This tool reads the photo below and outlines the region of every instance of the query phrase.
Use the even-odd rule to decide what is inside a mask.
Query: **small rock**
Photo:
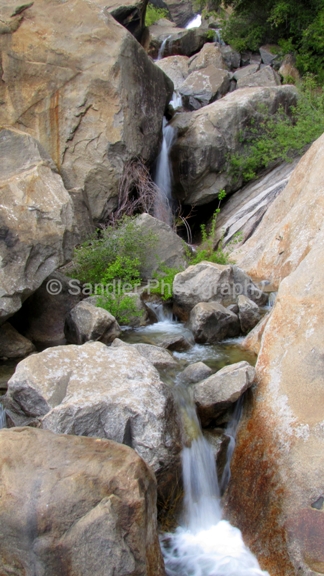
[[[121,331],[119,326],[114,316],[102,308],[94,306],[91,302],[82,301],[75,306],[70,312],[66,319],[65,326],[65,333],[67,341],[72,344],[83,344],[88,341],[92,340],[96,341],[100,341],[106,344],[110,344],[114,339],[120,335]]]
[[[202,362],[197,362],[188,366],[183,370],[179,376],[180,380],[183,382],[191,384],[192,383],[196,383],[202,380],[208,378],[212,373],[212,369]]]
[[[266,45],[261,47],[260,48],[259,50],[262,61],[266,66],[271,65],[276,58],[277,58],[277,53],[274,51],[279,49],[275,46]]]
[[[196,305],[191,312],[189,321],[190,327],[194,335],[196,342],[203,343],[207,342],[211,343],[220,341],[226,338],[239,336],[240,330],[240,324],[237,315],[224,307],[220,303],[214,302],[205,303],[203,302]]]
[[[162,347],[172,351],[179,351],[177,352],[185,351],[191,348],[192,344],[188,339],[183,336],[179,335],[171,335],[161,340],[161,345]]]
[[[247,362],[243,361],[238,363],[227,366],[205,380],[193,386],[194,398],[199,416],[203,427],[207,426],[219,415],[237,401],[240,397],[253,383],[255,376],[255,369]]]
[[[256,303],[255,303],[244,295],[240,295],[238,298],[239,316],[240,323],[243,334],[247,333],[254,328],[260,319],[260,312],[259,308]]]
[[[7,322],[0,327],[0,358],[21,358],[27,356],[35,351],[35,347],[32,342],[20,334],[10,323]]]

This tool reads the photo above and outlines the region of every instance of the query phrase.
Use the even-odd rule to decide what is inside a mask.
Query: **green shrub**
[[[153,5],[149,3],[148,4],[146,9],[145,22],[145,26],[149,26],[148,27],[152,25],[159,20],[159,19],[168,17],[168,12],[166,9],[158,8]]]
[[[150,294],[155,294],[161,296],[162,300],[166,301],[172,298],[173,294],[173,282],[175,277],[178,273],[184,270],[177,268],[168,267],[161,265],[158,271],[153,274],[153,278],[157,281],[158,285],[150,287]]]
[[[125,294],[116,295],[110,294],[104,296],[98,297],[97,302],[97,306],[103,308],[112,314],[116,319],[120,325],[129,325],[134,318],[143,318],[143,310],[138,309],[136,296]]]
[[[307,146],[319,137],[324,131],[324,96],[322,90],[315,89],[314,82],[310,76],[305,81],[296,106],[289,109],[291,114],[287,115],[282,107],[273,115],[261,113],[258,121],[253,119],[244,130],[238,136],[243,145],[243,151],[230,156],[229,160],[231,173],[238,181],[241,177],[245,183],[256,177],[259,171],[275,163],[283,161],[290,161],[305,150]]]

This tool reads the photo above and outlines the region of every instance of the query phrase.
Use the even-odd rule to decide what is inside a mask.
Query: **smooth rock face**
[[[59,346],[30,357],[19,363],[15,373],[8,383],[8,390],[4,401],[11,419],[15,425],[36,421],[40,423],[41,427],[59,433],[108,438],[133,447],[154,470],[159,473],[175,462],[180,449],[178,445],[179,431],[172,394],[168,386],[161,382],[158,372],[150,363],[131,346],[112,348],[98,342],[90,342],[80,346]]]
[[[205,261],[196,265],[190,266],[183,272],[176,275],[174,280],[173,287],[174,313],[182,320],[187,320],[191,311],[195,305],[204,302],[218,302],[223,306],[227,306],[236,302],[238,295],[243,294],[247,296],[258,304],[263,304],[267,301],[267,297],[252,281],[245,273],[236,266],[215,264],[210,262]]]
[[[174,56],[170,56],[157,61],[156,60],[156,65],[171,79],[174,85],[174,89],[178,90],[186,79],[189,73],[188,66],[189,58],[186,56],[182,56],[176,55]]]
[[[237,88],[253,87],[262,86],[280,86],[281,82],[279,74],[270,66],[267,66],[252,74],[250,74],[239,79],[237,83]]]
[[[220,69],[227,70],[227,66],[225,62],[223,57],[221,48],[214,44],[206,43],[203,47],[198,54],[196,54],[190,58],[189,65],[189,73],[206,68],[210,66],[214,66],[215,68]]]
[[[1,54],[2,71],[0,124],[20,127],[37,138],[54,161],[68,190],[73,189],[75,195],[86,195],[92,218],[97,222],[116,205],[119,181],[125,164],[137,156],[149,163],[155,159],[160,144],[162,116],[173,90],[172,83],[149,59],[140,45],[130,33],[113,18],[109,11],[119,8],[115,3],[104,0],[89,3],[85,0],[68,0],[62,3],[55,0],[39,0],[21,13],[20,24],[16,31],[5,35]],[[0,2],[0,18],[11,20],[5,0]]]
[[[242,67],[235,71],[233,78],[237,81],[238,81],[243,78],[252,74],[253,74],[259,70],[259,64],[250,64],[250,65]]]
[[[212,65],[191,73],[179,89],[179,92],[183,98],[184,105],[190,109],[195,109],[204,106],[225,95],[229,89],[230,83],[230,73],[225,70],[219,69]]]
[[[322,168],[324,160],[324,134],[316,141],[302,158],[291,176],[287,186],[270,207],[252,236],[240,247],[232,252],[230,256],[241,267],[255,279],[269,279],[275,290],[282,280],[297,268],[306,255],[316,243],[324,216],[324,173]]]
[[[296,103],[297,91],[293,86],[278,86],[263,88],[247,88],[235,91],[207,106],[190,114],[186,113],[177,114],[172,121],[172,125],[178,132],[178,137],[171,151],[174,180],[174,192],[179,199],[186,204],[199,205],[208,203],[216,199],[220,189],[226,188],[227,192],[237,190],[241,184],[234,178],[228,166],[228,155],[240,151],[241,144],[238,137],[240,131],[250,121],[258,116],[258,107],[261,103],[270,113],[274,113],[280,105],[287,107]]]
[[[141,343],[129,345],[118,338],[116,338],[112,345],[113,347],[124,346],[130,346],[134,348],[156,368],[159,370],[177,367],[178,363],[173,358],[170,352],[159,346],[149,344]]]
[[[241,342],[241,347],[246,350],[253,352],[256,355],[258,355],[260,351],[262,338],[265,328],[270,316],[270,312],[264,315],[264,316],[246,337],[242,343]]]
[[[73,344],[83,344],[90,340],[95,341],[99,340],[105,344],[110,344],[114,339],[120,335],[121,331],[119,326],[114,316],[104,309],[96,306],[88,302],[80,302],[71,310],[65,321],[65,335],[68,343]]]
[[[297,268],[281,282],[276,302],[264,332],[256,370],[258,386],[254,393],[253,404],[242,424],[232,466],[232,482],[229,489],[228,506],[229,516],[243,531],[244,538],[258,556],[262,564],[274,576],[300,573],[309,576],[324,573],[323,541],[324,537],[323,510],[324,477],[323,436],[324,421],[323,356],[324,320],[323,308],[324,254],[324,231],[321,223],[320,229],[311,248]],[[313,204],[314,220],[318,218],[319,202]],[[318,183],[313,181],[315,193]],[[240,493],[240,504],[235,500]],[[240,479],[240,487],[235,483]],[[240,514],[243,509],[245,518]]]
[[[243,361],[232,365],[226,366],[205,380],[194,385],[193,388],[194,399],[201,422],[203,426],[207,427],[216,417],[227,409],[240,398],[240,397],[253,383],[255,376],[255,369],[247,362]]]
[[[129,575],[152,576],[165,574],[158,540],[156,517],[156,482],[150,469],[134,451],[127,447],[107,440],[57,435],[47,431],[27,428],[0,431],[0,479],[1,487],[0,514],[0,571],[3,576],[34,574],[77,576],[122,576]]]
[[[183,370],[179,376],[182,382],[189,383],[187,384],[199,382],[201,380],[205,379],[210,376],[212,372],[211,368],[202,362],[197,362],[188,366]]]
[[[238,301],[239,313],[238,313],[241,329],[244,335],[254,328],[260,319],[260,311],[258,306],[251,300],[243,295],[238,296]]]
[[[6,357],[7,358],[19,358],[24,357],[35,351],[35,348],[32,342],[20,334],[10,323],[6,322],[0,328],[0,358]]]
[[[240,323],[238,317],[232,312],[217,302],[213,302],[205,303],[203,302],[196,305],[191,311],[189,321],[189,325],[194,335],[196,343],[212,343],[220,341],[226,338],[239,336],[240,330]]]
[[[2,207],[0,217],[1,236],[0,253],[1,260],[0,271],[0,324],[20,309],[23,301],[39,287],[47,276],[71,257],[76,234],[72,201],[63,184],[61,177],[56,173],[53,162],[35,139],[24,133],[14,130],[0,129],[0,190]]]
[[[169,225],[145,213],[137,217],[136,224],[146,232],[151,232],[154,237],[153,245],[147,247],[145,266],[141,270],[142,278],[151,279],[154,272],[162,265],[181,269],[186,267],[185,244],[181,238],[173,231]]]

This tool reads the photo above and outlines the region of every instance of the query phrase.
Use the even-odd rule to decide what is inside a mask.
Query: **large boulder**
[[[68,0],[62,3],[55,0],[39,0],[35,3],[16,7],[0,0],[0,19],[10,24],[1,50],[2,71],[0,124],[24,127],[25,131],[37,137],[55,163],[68,190],[73,190],[76,205],[80,206],[85,193],[93,220],[99,221],[116,206],[119,183],[125,164],[138,157],[149,163],[155,159],[160,145],[162,116],[173,90],[172,83],[154,64],[134,37],[110,15],[110,10],[119,9],[115,3],[104,0],[89,3],[85,0]]]
[[[186,246],[183,240],[173,231],[169,225],[153,217],[146,213],[137,217],[135,221],[136,225],[145,232],[152,234],[152,245],[148,245],[145,257],[145,262],[141,269],[142,278],[151,279],[153,274],[162,266],[169,268],[183,269],[186,265]]]
[[[292,86],[278,86],[265,88],[247,88],[235,91],[201,109],[191,113],[180,113],[173,118],[172,125],[177,131],[178,137],[171,151],[174,180],[174,192],[179,199],[186,204],[200,205],[205,204],[217,199],[219,191],[224,188],[229,192],[239,189],[241,183],[234,177],[229,165],[229,155],[240,151],[242,144],[239,137],[240,132],[249,122],[262,118],[264,114],[273,114],[281,105],[286,109],[297,102],[297,90]]]
[[[260,319],[260,311],[258,305],[246,296],[244,295],[239,295],[237,305],[238,303],[239,312],[238,314],[242,332],[245,334],[251,331],[258,323]]]
[[[302,256],[302,260],[295,270],[281,282],[276,302],[264,331],[256,369],[257,383],[250,409],[245,415],[237,440],[237,445],[232,463],[232,479],[229,489],[227,507],[229,517],[243,532],[244,539],[257,555],[262,566],[274,576],[303,574],[308,576],[324,573],[323,542],[324,538],[323,503],[324,488],[323,415],[324,394],[323,379],[324,362],[323,351],[324,327],[323,289],[324,277],[324,232],[320,217],[321,204],[317,189],[320,184],[316,179],[319,174],[318,157],[314,154],[308,154],[307,176],[308,190],[303,192],[306,196],[304,212],[309,201],[312,207],[305,216],[312,217],[316,227],[316,234],[308,251]],[[298,229],[292,249],[296,248]],[[302,232],[307,237],[308,229]],[[295,179],[295,187],[300,185]],[[295,209],[290,202],[290,210]]]
[[[220,69],[227,70],[228,67],[223,57],[221,47],[215,44],[207,43],[202,47],[199,53],[191,57],[189,63],[189,73],[203,69],[213,65],[215,68]]]
[[[208,261],[204,261],[196,265],[189,266],[185,271],[178,274],[174,277],[173,290],[174,312],[178,316],[183,320],[187,320],[192,309],[198,304],[204,302],[217,302],[226,307],[232,304],[235,304],[239,295],[244,295],[248,297],[259,305],[265,304],[268,298],[259,287],[254,284],[250,277],[237,267],[229,264],[225,265],[216,264]]]
[[[104,309],[86,301],[81,301],[70,311],[65,320],[65,335],[68,342],[72,344],[83,344],[89,340],[96,341],[100,341],[106,344],[112,343],[121,333],[120,328],[114,316]]]
[[[156,482],[151,470],[137,454],[129,448],[108,440],[54,434],[48,431],[26,428],[0,431],[0,478],[1,488],[0,511],[0,571],[3,576],[34,574],[77,576],[123,576],[128,575],[149,576],[161,576],[165,574],[158,540],[156,516]]]
[[[281,280],[295,270],[316,242],[318,237],[321,233],[321,224],[324,219],[324,173],[322,168],[324,160],[324,135],[322,135],[301,159],[290,178],[289,183],[272,204],[251,237],[241,246],[232,252],[231,257],[235,258],[236,263],[249,273],[255,279],[268,279],[275,290],[279,285]]]
[[[31,356],[19,363],[15,373],[8,383],[8,390],[4,402],[11,421],[16,425],[37,423],[43,428],[59,433],[106,438],[132,446],[160,476],[170,466],[174,464],[179,452],[179,431],[173,397],[170,388],[160,380],[157,370],[133,347],[108,347],[99,342],[91,342],[80,346],[59,346]]]
[[[226,366],[220,370],[215,374],[193,386],[193,396],[202,425],[206,427],[221,414],[240,398],[245,391],[252,386],[255,376],[255,369],[247,362],[243,361],[238,363]]]
[[[188,76],[189,72],[188,67],[189,58],[186,56],[181,56],[177,55],[175,56],[170,56],[156,61],[156,65],[163,70],[163,71],[172,81],[174,85],[174,89],[177,90],[180,88]]]
[[[21,358],[26,356],[35,351],[35,347],[32,342],[19,333],[9,322],[5,322],[0,328],[0,358]]]
[[[72,256],[72,251],[76,236],[72,201],[64,186],[61,178],[56,172],[54,164],[37,140],[22,132],[11,129],[0,129],[0,167],[1,179],[0,183],[1,199],[0,227],[1,231],[0,256],[0,324],[19,310],[24,300],[41,285],[45,278]]]
[[[219,69],[212,65],[191,73],[183,83],[179,89],[179,92],[183,99],[185,107],[193,110],[207,105],[217,99],[225,95],[229,89],[230,83],[230,73],[224,69]]]
[[[279,75],[271,66],[266,66],[253,73],[240,78],[237,83],[237,88],[253,87],[260,86],[278,86],[282,83]]]
[[[194,307],[190,312],[189,325],[193,333],[196,342],[203,343],[213,343],[226,339],[224,338],[237,337],[240,333],[240,324],[238,316],[230,310],[227,309],[218,302],[201,302]],[[257,305],[253,303],[254,305],[258,309]]]
[[[149,27],[149,36],[146,42],[145,47],[149,55],[153,58],[175,55],[179,55],[190,56],[199,51],[207,40],[206,32],[198,28],[190,29],[177,28],[172,22],[162,18]]]

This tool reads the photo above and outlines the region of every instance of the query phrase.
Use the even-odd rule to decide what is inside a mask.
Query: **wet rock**
[[[189,384],[198,382],[210,376],[212,372],[211,368],[202,362],[197,362],[188,366],[183,370],[179,376],[181,381]]]
[[[260,320],[260,311],[258,305],[244,295],[240,295],[238,298],[239,315],[238,313],[241,329],[244,335],[252,330]]]
[[[189,325],[194,335],[195,341],[199,343],[212,343],[220,341],[230,337],[237,337],[240,333],[240,324],[238,316],[217,302],[211,302],[205,303],[203,302],[196,305],[191,311],[189,321]]]
[[[116,15],[121,9],[123,24],[128,25],[122,14],[130,10],[130,27],[133,10],[143,13],[145,2],[127,2],[121,7],[111,0],[98,0],[93,4],[80,0],[58,3],[54,0],[37,0],[23,14],[23,24],[14,32],[8,36],[1,53],[3,84],[0,125],[24,126],[25,131],[36,136],[46,151],[53,159],[67,190],[72,189],[76,207],[81,206],[85,198],[90,211],[90,216],[96,223],[107,217],[116,206],[120,179],[127,163],[135,158],[140,157],[149,164],[155,159],[160,145],[162,116],[173,90],[172,83],[147,56],[144,50],[132,35],[114,19],[110,12]],[[59,263],[47,271],[47,275],[57,267]],[[5,9],[3,4],[0,10],[1,18]]]
[[[263,87],[270,86],[278,86],[282,83],[279,75],[273,68],[269,66],[265,66],[258,71],[240,78],[237,83],[237,88],[255,87],[259,86]]]
[[[157,369],[160,370],[177,367],[178,365],[177,361],[173,358],[170,352],[159,346],[152,345],[143,343],[139,343],[130,345],[133,347]],[[129,346],[129,345],[117,338],[113,343],[112,347],[123,346]]]
[[[106,344],[110,344],[114,339],[120,335],[121,331],[119,326],[114,316],[104,309],[96,306],[89,302],[82,301],[73,308],[68,315],[65,322],[65,335],[68,343],[81,345],[90,340],[95,341],[99,340]]]
[[[203,434],[206,439],[212,446],[217,470],[218,480],[220,482],[226,465],[227,459],[227,449],[229,444],[230,438],[226,434],[222,428],[215,428],[211,429],[207,429],[203,430]]]
[[[183,98],[184,106],[189,109],[197,109],[197,107],[202,107],[225,95],[229,89],[230,83],[230,73],[225,70],[221,70],[212,65],[208,66],[208,67],[192,72],[179,88],[179,92]],[[191,104],[192,98],[194,103],[193,105]]]
[[[134,451],[127,447],[108,440],[54,434],[48,431],[26,428],[0,430],[0,473],[2,497],[0,503],[0,520],[2,537],[0,543],[1,572],[5,576],[14,573],[18,576],[39,573],[56,576],[63,571],[67,576],[93,574],[100,576],[122,576],[135,573],[143,576],[164,575],[164,569],[158,538],[156,516],[156,481],[150,469]]]
[[[149,38],[145,46],[148,53],[153,59],[157,58],[163,41],[167,39],[164,48],[163,56],[179,55],[190,56],[194,54],[200,50],[207,40],[206,32],[198,28],[190,29],[177,28],[173,23],[165,19],[160,19],[153,25],[149,27]]]
[[[177,351],[179,352],[188,350],[192,347],[193,343],[193,342],[189,341],[185,336],[179,335],[169,335],[171,336],[164,337],[161,341],[161,346],[171,351]]]
[[[156,60],[156,65],[171,79],[174,85],[174,89],[177,90],[179,89],[188,76],[189,72],[188,67],[189,58],[186,56],[182,56],[177,55],[173,56],[170,56],[157,61]]]
[[[32,342],[23,336],[8,322],[7,322],[0,327],[0,358],[21,358],[26,356],[35,351],[35,347]]]
[[[177,131],[178,136],[171,150],[171,157],[173,164],[174,186],[174,193],[181,202],[191,205],[203,205],[217,199],[219,191],[225,187],[228,193],[239,189],[241,183],[233,176],[228,161],[228,155],[241,152],[242,146],[239,136],[241,130],[254,119],[260,118],[260,103],[263,107],[266,115],[275,113],[281,105],[286,109],[297,102],[297,90],[292,86],[261,87],[236,90],[213,103],[191,113],[180,113],[174,116],[171,124]]]
[[[245,361],[227,366],[205,380],[194,385],[193,388],[194,399],[203,428],[207,426],[219,415],[237,401],[246,390],[252,386],[255,376],[255,369]]]
[[[173,231],[169,225],[145,213],[136,218],[136,224],[146,232],[150,232],[153,236],[152,245],[147,247],[145,263],[141,270],[142,278],[151,279],[154,272],[162,265],[168,267],[182,269],[186,267],[186,246],[182,239]]]
[[[196,71],[212,66],[215,68],[220,69],[227,70],[227,66],[223,57],[223,55],[220,47],[214,44],[206,43],[202,48],[199,53],[191,57],[189,63],[189,74]]]
[[[230,256],[249,274],[258,281],[267,278],[275,290],[283,279],[296,269],[314,244],[321,230],[320,222],[324,220],[324,200],[322,191],[324,186],[324,175],[321,167],[324,161],[324,136],[321,136],[301,159],[290,178],[289,183],[272,204],[251,237],[240,247],[233,251]]]
[[[174,280],[173,287],[174,313],[182,320],[187,320],[191,311],[196,304],[203,302],[217,302],[225,306],[235,303],[238,295],[243,294],[247,296],[260,305],[267,301],[267,297],[252,281],[250,277],[237,267],[232,265],[220,265],[205,261],[193,266],[189,266],[185,271],[176,275]]]
[[[246,337],[242,343],[241,342],[241,347],[246,350],[250,351],[257,355],[259,354],[263,335],[265,328],[270,316],[270,313],[267,313],[258,323]]]
[[[162,382],[156,369],[133,347],[108,347],[99,342],[90,342],[80,346],[59,346],[29,357],[18,364],[15,374],[9,381],[7,394],[3,399],[12,422],[16,425],[38,422],[41,427],[59,433],[107,438],[132,446],[154,470],[162,476],[168,467],[175,464],[180,450],[179,439],[179,430],[173,397],[169,387]]]
[[[39,287],[47,276],[71,257],[76,234],[72,201],[64,187],[61,177],[56,172],[54,164],[37,140],[18,130],[0,129],[1,209],[1,241],[0,255],[1,259],[0,276],[0,323],[2,323],[19,309],[24,301]]]

